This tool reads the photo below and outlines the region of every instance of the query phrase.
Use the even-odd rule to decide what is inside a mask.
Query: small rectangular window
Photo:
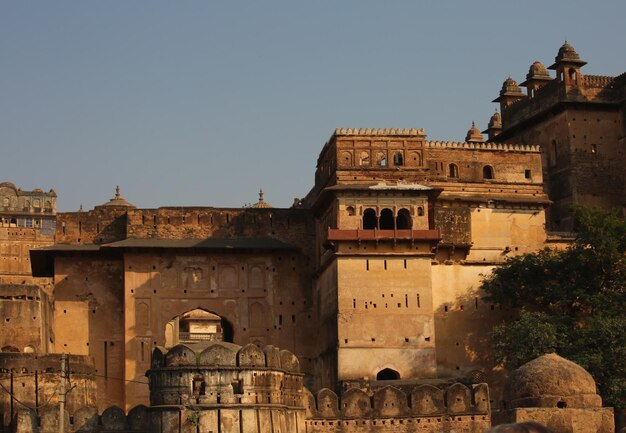
[[[527,179],[531,179],[531,170],[527,169],[525,171],[525,178]]]

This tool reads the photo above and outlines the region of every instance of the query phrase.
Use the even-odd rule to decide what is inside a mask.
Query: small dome
[[[119,186],[116,186],[116,192],[114,198],[110,199],[108,202],[103,204],[102,206],[111,207],[122,207],[135,208],[135,206],[123,198],[122,198],[120,194],[120,190]]]
[[[9,188],[14,190],[17,191],[17,188],[13,183],[9,182],[3,182],[1,183],[0,184],[0,188]]]
[[[484,142],[484,138],[482,134],[479,129],[475,127],[475,122],[472,122],[472,126],[468,131],[465,140],[467,142]]]
[[[527,79],[536,78],[550,78],[549,74],[545,66],[539,61],[535,61],[530,67],[527,75]]]
[[[502,128],[502,119],[501,115],[497,110],[491,117],[489,121],[488,126],[490,128]]]
[[[597,395],[595,381],[587,371],[578,365],[553,353],[541,356],[523,365],[511,373],[505,385],[505,399],[509,405],[509,409],[520,407],[543,407],[580,408],[601,407],[601,397]]]
[[[570,45],[566,40],[565,42],[560,48],[558,52],[558,54],[556,58],[557,61],[563,59],[579,59],[580,57],[572,45]]]
[[[581,60],[579,55],[574,48],[566,41],[560,48],[556,57],[555,58],[555,63],[547,69],[555,69],[559,63],[569,63],[576,64],[582,66],[588,62]]]
[[[502,95],[506,93],[521,93],[521,89],[517,82],[513,79],[509,77],[504,81],[500,94]]]

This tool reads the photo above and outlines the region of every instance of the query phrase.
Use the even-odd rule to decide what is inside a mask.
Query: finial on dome
[[[81,203],[79,208],[79,212],[83,212],[83,204]]]
[[[466,136],[465,141],[469,143],[476,142],[483,142],[485,141],[483,136],[481,132],[477,129],[475,125],[475,121],[472,121],[472,126],[468,131]]]
[[[262,189],[260,189],[258,195],[259,197],[258,202],[248,207],[255,208],[271,208],[272,206],[266,202],[265,203],[264,197],[264,193]]]
[[[123,207],[134,208],[135,206],[130,203],[123,198],[120,194],[120,188],[118,184],[115,189],[115,196],[106,203],[100,206],[119,207]]]

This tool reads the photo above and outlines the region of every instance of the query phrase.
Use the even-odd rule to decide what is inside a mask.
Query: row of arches
[[[31,201],[27,199],[23,200],[19,200],[23,209],[28,211],[32,208],[37,209],[41,209],[42,203],[41,199],[35,199],[31,204]],[[13,197],[12,201],[9,197],[4,197],[2,200],[2,205],[5,209],[12,208],[18,208],[18,199]],[[47,200],[44,203],[44,209],[52,209],[52,205],[51,201]]]
[[[368,230],[376,229],[385,230],[407,230],[412,228],[412,219],[409,210],[403,208],[399,210],[396,216],[390,208],[383,208],[378,215],[374,208],[366,208],[363,213],[363,218],[362,223],[363,229]],[[423,216],[423,208],[420,207],[421,213]]]
[[[389,165],[387,158],[387,154],[383,152],[380,152],[375,155],[375,164],[378,166],[384,167]],[[393,153],[392,161],[394,166],[404,166],[404,153],[401,151],[397,151]],[[359,165],[363,166],[367,166],[371,165],[370,155],[368,151],[363,151],[359,156]]]
[[[484,165],[482,171],[482,175],[483,179],[490,180],[495,178],[493,167],[490,165]],[[457,164],[451,163],[448,166],[447,177],[452,178],[459,178],[459,168]]]

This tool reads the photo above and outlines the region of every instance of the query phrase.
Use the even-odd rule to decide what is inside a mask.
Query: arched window
[[[375,210],[371,208],[366,208],[363,214],[363,229],[369,230],[377,228],[378,223],[376,214]]]
[[[369,166],[370,164],[370,160],[369,153],[365,151],[364,151],[362,152],[361,152],[359,161],[361,166]]]
[[[458,167],[456,164],[450,163],[448,167],[448,177],[453,178],[458,178]]]
[[[394,228],[395,223],[393,213],[391,209],[386,208],[382,210],[380,214],[379,227],[382,230],[393,230]]]
[[[399,380],[400,378],[400,374],[396,371],[392,369],[388,368],[385,368],[377,373],[376,380]]]
[[[394,159],[393,159],[395,167],[396,166],[402,166],[404,165],[404,161],[403,152],[401,151],[396,151],[394,154]]]
[[[576,83],[577,79],[577,73],[575,69],[574,68],[570,68],[568,72],[570,81]]]
[[[424,208],[420,206],[419,208],[418,206],[417,212],[418,216],[424,216]]]
[[[385,154],[381,152],[379,153],[378,153],[376,157],[378,167],[379,166],[383,166],[381,167],[387,166],[387,158]]]
[[[489,166],[491,165],[487,165],[483,167],[483,178],[486,179],[494,179],[494,174],[493,167]]]
[[[396,218],[396,228],[400,230],[411,229],[412,227],[412,223],[410,214],[408,210],[406,209],[400,209]]]
[[[350,216],[354,216],[355,214],[355,208],[351,206],[348,206],[346,209],[347,214]]]

